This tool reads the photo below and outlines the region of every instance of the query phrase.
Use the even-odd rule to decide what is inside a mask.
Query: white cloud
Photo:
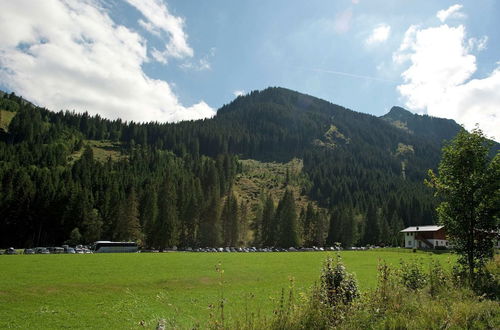
[[[211,65],[208,59],[206,58],[202,58],[197,61],[193,62],[194,61],[187,62],[180,64],[180,68],[186,70],[203,71],[207,70],[211,70]]]
[[[342,34],[347,32],[350,30],[352,18],[353,13],[351,8],[349,8],[337,14],[334,21],[334,29],[337,33]]]
[[[365,41],[367,45],[371,45],[385,42],[389,37],[390,36],[391,28],[389,25],[385,24],[380,24],[374,28],[371,33],[369,37]]]
[[[212,69],[210,61],[210,59],[214,57],[216,52],[216,48],[214,47],[210,49],[209,53],[204,56],[196,61],[190,60],[183,63],[179,65],[180,68],[186,70],[201,71],[210,70]]]
[[[433,116],[453,119],[470,129],[477,123],[486,134],[500,141],[500,77],[500,66],[483,79],[471,79],[472,75],[477,71],[476,58],[471,52],[464,25],[453,27],[442,25],[437,27],[423,28],[412,26],[408,29],[404,39],[398,51],[392,56],[395,62],[401,64],[409,61],[410,65],[401,75],[405,83],[398,86],[398,91],[406,102],[406,106],[411,110],[425,112]]]
[[[166,5],[160,0],[125,0],[139,11],[147,21],[140,19],[139,24],[147,30],[157,36],[164,34],[168,34],[168,41],[165,46],[165,50],[161,50],[154,49],[152,55],[156,60],[162,63],[167,63],[169,57],[177,58],[192,57],[194,52],[192,48],[188,45],[187,39],[187,35],[184,30],[184,19],[171,15]]]
[[[489,40],[488,36],[484,36],[480,38],[470,38],[468,41],[468,49],[471,51],[478,50],[476,51],[481,51],[486,49],[487,48],[488,38]]]
[[[86,110],[93,114],[98,113],[108,118],[120,118],[137,121],[176,121],[209,117],[214,115],[214,110],[202,101],[190,107],[183,106],[167,82],[148,77],[140,67],[148,60],[146,42],[139,34],[115,23],[95,0],[47,0],[41,1],[17,0],[3,3],[0,15],[0,80],[5,86],[39,104],[54,110],[65,109]]]
[[[235,90],[233,93],[234,96],[236,97],[245,95],[247,93],[243,90]]]
[[[436,16],[441,22],[445,22],[448,18],[466,18],[465,14],[460,12],[463,6],[458,4],[456,4],[449,7],[449,8],[445,10],[441,10],[437,12]]]

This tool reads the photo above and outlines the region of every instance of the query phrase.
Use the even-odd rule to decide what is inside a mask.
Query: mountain
[[[381,117],[380,118],[387,121],[393,125],[412,134],[431,139],[437,141],[450,140],[460,131],[461,127],[454,120],[433,117],[426,115],[420,115],[414,114],[401,107],[393,106],[389,112]]]
[[[355,244],[398,244],[400,229],[405,226],[435,223],[435,203],[431,191],[423,184],[428,168],[436,169],[443,140],[451,138],[460,127],[452,121],[412,114],[397,106],[381,118],[353,111],[320,99],[283,88],[267,88],[238,98],[220,108],[214,118],[176,123],[138,123],[104,119],[98,115],[65,111],[54,112],[36,106],[13,94],[0,96],[0,207],[0,245],[31,246],[94,241],[99,239],[138,240],[145,246],[160,248],[179,246],[279,245],[290,241],[284,236],[291,235],[299,245],[321,245],[339,242],[347,246]]]

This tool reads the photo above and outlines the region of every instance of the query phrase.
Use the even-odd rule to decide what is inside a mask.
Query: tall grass
[[[497,275],[500,271],[500,259],[498,255],[487,267],[490,281],[486,287],[489,291],[483,294],[464,286],[454,271],[436,261],[430,261],[426,266],[422,261],[402,262],[399,267],[391,266],[383,261],[379,262],[378,269],[377,288],[362,294],[358,292],[356,278],[347,271],[340,257],[333,258],[328,257],[324,264],[319,281],[307,293],[295,291],[293,279],[287,290],[283,290],[272,317],[263,318],[257,315],[245,315],[231,322],[225,321],[222,313],[220,322],[212,322],[209,327],[213,329],[354,329],[500,329],[500,306],[498,292],[499,283]],[[219,305],[223,308],[223,294]]]

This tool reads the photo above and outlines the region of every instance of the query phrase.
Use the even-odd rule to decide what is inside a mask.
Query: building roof
[[[405,229],[400,231],[400,232],[404,233],[411,232],[434,232],[439,230],[443,228],[445,226],[430,225],[428,226],[417,226],[409,227]]]

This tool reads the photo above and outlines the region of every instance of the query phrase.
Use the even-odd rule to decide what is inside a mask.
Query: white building
[[[448,248],[449,246],[448,240],[446,238],[446,234],[443,226],[430,225],[432,226],[420,226],[408,227],[400,232],[404,234],[404,247],[407,248]]]

